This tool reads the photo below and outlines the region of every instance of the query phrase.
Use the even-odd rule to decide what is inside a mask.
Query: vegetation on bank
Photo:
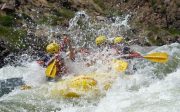
[[[68,21],[69,20],[74,17],[75,13],[75,12],[69,9],[63,8],[59,9],[57,9],[52,11],[52,13],[45,16],[44,16],[38,20],[37,19],[37,24],[44,24],[53,26],[60,25],[66,25]]]
[[[0,14],[0,25],[10,27],[12,27],[15,22],[14,21],[14,17],[12,16],[7,16],[9,15],[1,16]]]
[[[1,38],[9,43],[9,47],[13,50],[21,48],[25,48],[27,47],[25,43],[24,44],[23,40],[26,36],[27,34],[26,30],[20,29],[18,29],[18,30],[11,27],[0,26],[0,36]]]
[[[121,1],[113,0],[109,1],[105,0],[91,0],[87,1],[81,0],[77,1],[75,0],[65,1],[61,1],[51,0],[53,1],[41,0],[23,2],[23,0],[18,2],[14,1],[14,2],[3,0],[0,4],[1,11],[0,12],[0,37],[9,42],[14,49],[22,48],[26,48],[28,46],[23,44],[23,42],[27,37],[27,30],[32,29],[37,25],[45,24],[47,25],[54,26],[58,25],[67,27],[70,19],[74,17],[75,13],[79,10],[84,10],[92,16],[103,16],[107,17],[118,16],[122,15],[124,13],[132,13],[133,17],[131,20],[134,26],[133,27],[137,31],[135,36],[140,35],[138,34],[143,34],[143,36],[147,37],[150,45],[161,45],[173,42],[179,38],[180,31],[176,22],[177,18],[178,18],[175,11],[178,6],[178,3],[171,1],[167,1],[168,3],[158,0],[148,0],[150,1],[142,0],[125,0]],[[83,25],[79,20],[78,24]],[[9,5],[7,4],[14,4],[15,5]],[[2,6],[6,3],[4,7]],[[172,7],[172,11],[170,7]],[[35,38],[37,37],[32,37]]]
[[[1,13],[0,18],[0,35],[1,39],[6,41],[11,49],[13,50],[21,48],[25,48],[26,47],[24,43],[23,45],[22,39],[23,41],[23,38],[25,38],[27,34],[26,30],[22,29],[16,29],[15,27],[16,22],[14,17],[10,15],[2,15]]]

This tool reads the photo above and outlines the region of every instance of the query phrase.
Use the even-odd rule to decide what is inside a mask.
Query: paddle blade
[[[46,69],[45,73],[47,77],[55,78],[57,72],[56,61],[55,59],[51,64],[50,63]]]
[[[113,65],[115,70],[119,72],[123,72],[127,69],[128,65],[128,63],[122,60],[114,60],[113,63],[114,61]]]
[[[31,86],[26,85],[22,85],[21,88],[21,90],[28,90],[32,88]]]
[[[149,60],[153,62],[164,63],[166,63],[168,60],[168,54],[166,53],[160,52],[162,53],[159,52],[157,53],[152,53],[145,56],[144,57],[144,58]]]

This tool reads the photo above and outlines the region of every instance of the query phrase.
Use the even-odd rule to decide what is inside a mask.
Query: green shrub
[[[3,26],[13,26],[14,22],[14,18],[11,16],[0,16],[0,24]]]
[[[70,9],[62,8],[59,10],[59,16],[61,16],[68,19],[73,18],[75,13],[71,10]]]
[[[0,26],[0,37],[4,38],[4,40],[8,41],[12,47],[13,49],[22,48],[26,47],[25,43],[23,43],[23,39],[26,37],[27,33],[25,30],[22,30],[18,29],[20,30],[15,30],[12,28],[8,27]]]
[[[170,28],[168,29],[169,33],[170,33],[174,35],[180,35],[180,30],[179,30],[175,28]]]
[[[104,0],[94,0],[95,3],[103,9],[106,9],[106,7],[103,1]]]

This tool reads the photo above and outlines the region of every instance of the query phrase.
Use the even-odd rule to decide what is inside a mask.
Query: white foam
[[[180,107],[177,105],[180,104],[179,98],[180,100],[180,96],[178,95],[180,90],[180,69],[178,69],[178,70],[168,75],[169,76],[164,79],[166,80],[160,80],[155,83],[152,84],[148,87],[143,87],[137,91],[131,91],[128,87],[129,84],[130,86],[132,82],[126,83],[128,85],[124,85],[124,82],[120,82],[120,81],[117,83],[123,83],[124,86],[122,87],[117,84],[115,86],[113,90],[108,93],[106,97],[103,99],[101,101],[97,107],[95,112],[139,112],[144,111],[142,112],[147,112],[152,111],[150,112],[155,112],[158,110],[162,111],[160,112],[164,112],[173,111],[171,110],[173,107],[174,111],[172,112],[178,112],[179,109],[180,111]]]
[[[34,85],[43,84],[41,83],[45,82],[45,75],[44,68],[43,68],[40,66],[35,62],[30,62],[32,63],[27,63],[22,66],[16,66],[18,67],[11,66],[7,66],[0,69],[0,80],[7,79],[11,78],[22,77],[23,79],[27,84]]]

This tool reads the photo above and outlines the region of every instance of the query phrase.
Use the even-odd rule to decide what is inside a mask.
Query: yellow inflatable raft
[[[110,88],[112,84],[115,80],[117,78],[118,74],[102,73],[91,73],[89,74],[77,76],[67,79],[63,80],[53,84],[53,85],[51,88],[51,96],[56,97],[74,98],[82,97],[87,96],[97,96],[105,94],[106,91]],[[122,72],[126,70],[128,64],[127,63],[127,62],[120,60],[115,60],[114,63],[114,67],[117,71],[121,71]]]
[[[117,75],[116,76],[111,74],[103,73],[92,73],[90,74],[77,76],[69,79],[63,80],[65,81],[60,81],[54,84],[51,89],[51,95],[55,97],[64,96],[62,97],[69,98],[80,97],[85,96],[92,95],[96,96],[101,95],[110,88],[114,80],[116,79]]]

